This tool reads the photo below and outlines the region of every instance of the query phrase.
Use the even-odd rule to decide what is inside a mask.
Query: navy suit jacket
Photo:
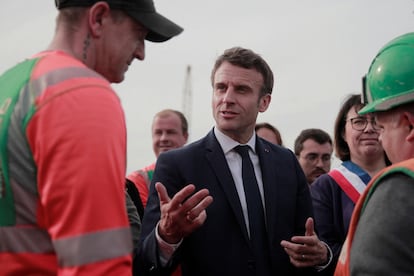
[[[235,275],[240,276],[255,275],[254,262],[241,206],[231,173],[223,152],[213,132],[211,130],[207,136],[196,142],[182,148],[165,152],[159,156],[150,189],[149,199],[145,210],[138,255],[134,263],[134,268],[138,275],[168,275],[178,263],[181,263],[183,276],[187,275],[202,276]],[[314,273],[313,269],[296,269],[290,262],[288,256],[280,244],[282,239],[288,240],[295,235],[304,235],[306,218],[313,216],[312,203],[308,185],[296,157],[290,150],[272,144],[257,137],[256,148],[261,168],[264,188],[267,225],[272,269],[273,275],[309,275]],[[162,268],[159,262],[158,249],[155,234],[155,227],[160,218],[159,199],[154,187],[155,182],[162,182],[166,187],[170,197],[188,184],[194,184],[197,190],[207,188],[215,201],[206,209],[207,218],[204,224],[189,236],[185,238],[174,254],[172,259],[167,268]]]
[[[324,270],[322,275],[333,275],[338,261],[342,246],[345,241],[348,231],[351,218],[355,205],[353,202],[341,188],[337,182],[328,174],[323,174],[312,183],[310,190],[313,202],[315,221],[315,227],[318,233],[319,239],[327,243],[331,249],[333,254],[333,259],[329,266]]]

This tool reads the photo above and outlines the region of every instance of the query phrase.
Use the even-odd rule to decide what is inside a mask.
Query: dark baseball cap
[[[100,1],[107,2],[111,8],[122,10],[149,30],[146,40],[154,42],[163,42],[179,34],[183,31],[183,28],[173,22],[160,14],[156,12],[154,4],[152,0],[55,0],[56,7],[59,9],[70,7],[88,7]]]

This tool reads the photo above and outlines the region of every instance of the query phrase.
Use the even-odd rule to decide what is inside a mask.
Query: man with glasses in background
[[[331,160],[333,149],[332,140],[328,133],[320,129],[311,128],[302,130],[298,137],[296,139],[294,145],[294,151],[303,170],[309,185],[313,183],[313,181],[321,175],[329,172],[331,165]]]

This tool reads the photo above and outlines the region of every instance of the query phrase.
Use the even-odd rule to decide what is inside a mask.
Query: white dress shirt
[[[234,150],[235,147],[241,144],[222,133],[218,128],[214,128],[214,133],[223,151],[232,175],[242,208],[247,230],[250,236],[249,229],[249,223],[247,205],[244,189],[242,175],[242,159],[240,155]],[[265,210],[264,201],[264,195],[263,186],[262,175],[259,163],[259,159],[255,149],[256,137],[254,132],[252,136],[247,143],[242,145],[248,145],[250,149],[249,151],[249,155],[253,164],[254,169],[258,186],[261,196],[263,206],[263,210]],[[223,185],[231,185],[231,183],[226,183]]]
[[[216,127],[215,127],[213,131],[223,151],[233,178],[242,208],[245,221],[246,228],[249,234],[249,225],[247,205],[244,190],[242,176],[242,157],[233,149],[237,146],[241,144],[227,136]],[[259,159],[255,148],[256,136],[254,131],[253,134],[246,145],[250,147],[249,153],[254,169],[262,200],[263,207],[265,211],[264,202],[264,197],[262,176],[259,163]],[[159,222],[155,232],[160,250],[160,257],[161,265],[166,265],[168,261],[172,256],[174,252],[182,242],[182,240],[176,244],[170,244],[166,242],[159,236],[158,231]],[[232,185],[232,183],[224,183],[224,185]]]

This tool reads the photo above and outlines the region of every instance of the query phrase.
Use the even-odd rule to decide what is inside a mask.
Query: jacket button
[[[247,264],[248,268],[248,269],[253,270],[255,270],[255,261],[253,260],[248,260]]]

